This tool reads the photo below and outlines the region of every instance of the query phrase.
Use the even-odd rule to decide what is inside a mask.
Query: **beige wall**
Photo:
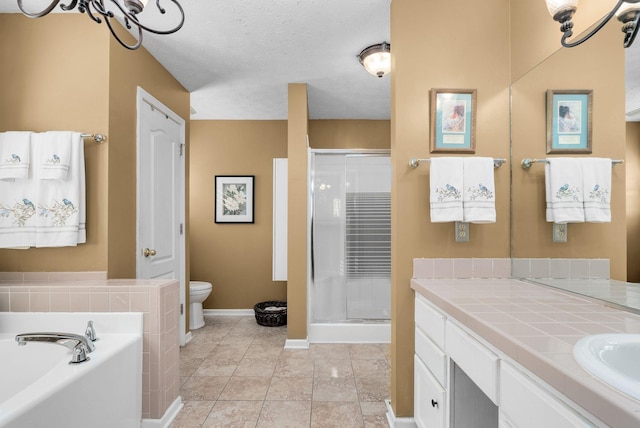
[[[394,0],[391,5],[391,37],[393,41],[391,139],[393,173],[392,202],[392,403],[396,416],[403,417],[413,415],[413,315],[413,291],[408,287],[412,273],[412,259],[418,257],[509,257],[509,169],[507,164],[495,172],[497,220],[495,224],[471,225],[469,243],[455,243],[453,223],[431,223],[429,217],[429,169],[426,164],[412,171],[407,165],[410,158],[436,156],[429,153],[429,89],[434,88],[477,88],[477,120],[476,155],[509,159],[509,2],[505,0],[446,2],[428,2],[417,0]],[[465,25],[450,26],[452,21],[440,17],[461,17]]]
[[[188,179],[189,175],[190,107],[190,95],[174,77],[145,49],[130,51],[120,46],[115,39],[110,38],[109,63],[109,173],[109,198],[108,211],[109,225],[108,254],[108,278],[136,278],[136,169],[137,89],[139,85],[185,121],[185,142],[187,146],[185,163],[187,184],[185,198],[188,202],[189,194]],[[189,248],[188,238],[185,247]],[[186,237],[190,237],[188,228]],[[190,263],[187,257],[186,266]],[[188,212],[184,215],[188,218]]]
[[[307,85],[302,83],[290,83],[288,87],[288,116],[287,129],[288,151],[288,249],[287,298],[288,306],[287,319],[288,325],[287,334],[289,340],[305,340],[307,336],[307,221],[308,146],[309,122]]]
[[[388,150],[390,147],[390,120],[309,120],[309,137],[310,147],[316,149],[384,149]]]
[[[626,162],[627,180],[626,197],[627,229],[627,281],[640,283],[640,122],[628,122],[626,128]]]
[[[0,14],[0,117],[0,131],[15,130],[29,130],[39,132],[50,130],[75,130],[83,132],[109,134],[109,60],[107,54],[109,47],[109,33],[84,16],[56,14],[42,19],[30,19],[18,14]],[[77,247],[18,250],[0,250],[0,271],[103,271],[107,269],[107,214],[103,209],[107,203],[107,171],[109,160],[109,143],[101,145],[85,138],[86,177],[87,181],[87,243]]]
[[[53,14],[41,19],[30,19],[18,14],[0,14],[0,93],[0,130],[72,130],[107,134],[107,143],[98,144],[89,139],[85,140],[87,188],[87,243],[77,247],[18,250],[0,250],[0,271],[107,271],[110,278],[135,278],[135,202],[136,85],[141,86],[186,120],[188,141],[189,94],[146,50],[130,51],[117,44],[104,25],[97,25],[82,14]]]
[[[192,121],[191,126],[191,158],[190,183],[191,188],[190,213],[191,279],[213,283],[213,291],[203,306],[208,309],[246,309],[261,301],[274,300],[286,300],[286,282],[273,282],[272,278],[273,158],[287,158],[287,121]],[[215,224],[214,219],[214,181],[216,175],[255,175],[255,224]]]

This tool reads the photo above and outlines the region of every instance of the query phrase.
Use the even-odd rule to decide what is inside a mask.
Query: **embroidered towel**
[[[454,157],[435,157],[431,159],[430,172],[430,208],[431,222],[448,222],[463,221],[463,159]]]
[[[582,166],[580,159],[576,158],[549,158],[549,184],[548,189],[550,192],[549,198],[552,204],[552,221],[559,224],[570,223],[579,223],[584,222],[583,189]]]
[[[86,242],[86,202],[84,156],[84,145],[79,133],[74,133],[71,145],[69,167],[66,179],[62,180],[44,180],[36,174],[39,189],[38,218],[35,247],[50,247],[73,246]],[[34,152],[42,156],[42,148],[50,141],[47,135],[41,134],[34,134]],[[38,169],[39,174],[43,169]]]
[[[463,159],[463,221],[473,223],[495,223],[496,219],[495,200],[494,169],[493,158],[483,157],[471,157]]]
[[[611,190],[611,182],[612,160],[608,158],[581,158],[583,178],[584,200],[584,209],[585,221],[599,223],[611,222],[610,198]]]
[[[9,132],[0,133],[0,179],[26,179],[28,176],[30,160],[30,142],[31,132],[23,132],[11,131]]]
[[[551,190],[550,167],[550,163],[546,162],[544,167],[545,177],[545,190],[546,212],[546,222],[553,222],[553,204],[551,198]]]
[[[38,135],[41,141],[39,165],[40,171],[39,178],[45,180],[65,180],[69,170],[71,159],[71,152],[72,144],[77,145],[77,141],[72,143],[72,139],[78,139],[82,140],[80,133],[74,133],[66,131],[50,131]]]
[[[38,191],[37,182],[30,177],[22,179],[8,180],[0,180],[0,248],[21,248],[34,246],[36,239],[37,213],[37,201]]]

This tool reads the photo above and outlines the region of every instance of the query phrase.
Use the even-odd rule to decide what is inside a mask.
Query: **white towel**
[[[581,158],[583,178],[584,200],[584,207],[585,221],[599,223],[611,222],[610,198],[611,194],[611,182],[612,160],[608,158]]]
[[[71,162],[72,144],[76,146],[77,142],[72,140],[78,139],[82,140],[81,134],[67,131],[50,131],[39,135],[41,142],[39,165],[40,171],[39,178],[46,180],[65,180],[67,176]]]
[[[24,132],[10,131],[8,132],[0,133],[0,179],[24,179],[28,177],[30,158],[30,142],[31,132]]]
[[[496,219],[495,200],[494,169],[493,158],[483,157],[470,157],[463,160],[463,221],[473,223],[495,223]]]
[[[31,174],[28,178],[9,180],[0,180],[0,248],[21,248],[34,246],[36,241],[37,211],[37,201],[38,191],[37,182],[33,180]]]
[[[582,163],[579,158],[549,158],[549,183],[548,190],[551,192],[549,198],[552,204],[552,221],[559,224],[570,223],[579,223],[584,222]]]
[[[463,221],[463,159],[452,157],[435,157],[431,159],[430,172],[430,206],[431,222],[448,222]]]
[[[86,202],[84,156],[84,144],[78,133],[72,139],[68,173],[65,180],[43,180],[36,174],[39,189],[38,202],[38,223],[35,247],[51,247],[72,246],[86,242]],[[42,156],[42,149],[44,145],[50,142],[49,136],[42,134],[34,134],[34,152]]]
[[[551,197],[551,188],[550,163],[546,162],[544,167],[545,177],[545,191],[546,213],[546,222],[553,222],[553,205]]]

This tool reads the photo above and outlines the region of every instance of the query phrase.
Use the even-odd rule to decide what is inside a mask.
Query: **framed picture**
[[[431,124],[430,147],[430,152],[456,152],[475,153],[476,94],[476,89],[431,89],[430,100],[430,120]]]
[[[221,176],[215,175],[215,223],[254,223],[254,186],[255,176]]]
[[[547,153],[592,153],[592,90],[547,90]]]

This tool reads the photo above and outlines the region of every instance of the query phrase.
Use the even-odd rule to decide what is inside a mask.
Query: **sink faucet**
[[[91,340],[86,336],[69,333],[51,332],[37,332],[31,333],[18,334],[15,339],[19,346],[23,346],[30,342],[47,342],[56,343],[66,347],[72,350],[73,354],[70,364],[79,363],[90,360],[87,354],[95,350],[95,346]]]

